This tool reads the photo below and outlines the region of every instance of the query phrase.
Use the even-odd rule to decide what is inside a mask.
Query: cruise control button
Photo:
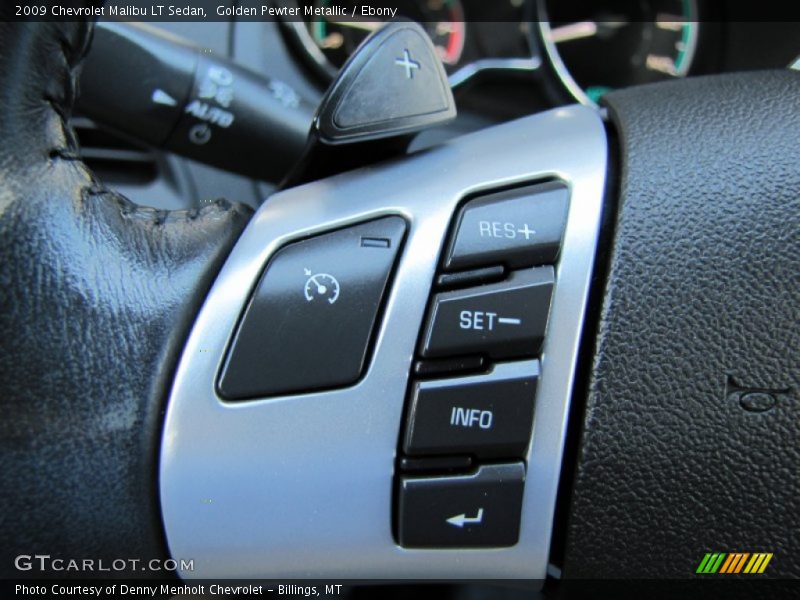
[[[405,232],[405,221],[399,217],[386,217],[292,243],[280,249],[270,261],[246,310],[218,384],[222,397],[233,400],[345,386],[357,381],[366,364],[369,345],[389,278]]]
[[[529,443],[532,428],[535,390],[540,371],[539,360],[497,364],[491,373],[472,376],[415,383],[407,423],[404,445],[405,453],[411,455],[473,454],[480,458],[522,458]]]
[[[421,354],[426,357],[436,357],[462,355],[474,353],[485,353],[496,359],[536,356],[540,352],[546,328],[554,279],[554,269],[548,266],[513,272],[507,281],[475,288],[441,293],[435,296],[422,343]]]
[[[569,194],[568,189],[561,183],[550,182],[501,192],[471,200],[460,210],[455,232],[448,247],[444,267],[448,270],[456,270],[491,264],[504,264],[511,269],[551,263],[557,258],[566,222]]]
[[[401,477],[398,502],[398,542],[405,547],[503,547],[515,545],[518,540],[525,471],[522,463],[483,465],[474,475],[439,477]]]

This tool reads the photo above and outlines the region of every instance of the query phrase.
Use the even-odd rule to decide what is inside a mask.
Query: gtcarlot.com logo
[[[758,553],[736,552],[732,553],[710,552],[705,555],[697,567],[696,574],[763,574],[773,557],[773,553]]]
[[[194,561],[183,559],[178,560],[172,559],[163,560],[159,559],[145,560],[138,558],[117,558],[112,560],[88,558],[64,558],[38,554],[36,555],[18,555],[14,561],[15,568],[19,571],[64,572],[121,572],[140,571],[163,572],[190,572],[194,570]]]

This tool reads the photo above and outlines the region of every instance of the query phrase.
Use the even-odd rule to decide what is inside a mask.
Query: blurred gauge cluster
[[[784,67],[800,55],[800,23],[744,23],[725,13],[725,5],[708,0],[392,0],[401,16],[421,23],[428,32],[444,64],[453,89],[474,88],[466,83],[487,83],[494,96],[481,104],[486,108],[525,96],[520,80],[538,95],[539,106],[533,106],[529,97],[527,107],[532,110],[575,101],[594,106],[609,90],[684,76],[760,67]],[[309,17],[304,20],[284,24],[306,67],[314,73],[323,86],[332,79],[353,51],[381,22],[332,17]],[[334,0],[298,0],[299,6],[321,9],[334,5]],[[335,0],[337,6],[358,6],[355,0]],[[504,89],[497,81],[507,81]]]
[[[528,36],[532,5],[526,0],[397,0],[391,4],[398,7],[399,16],[419,22],[429,34],[450,78],[452,86],[457,86],[486,71],[533,71],[540,65],[540,60],[532,58]],[[286,26],[300,48],[307,63],[320,77],[330,80],[359,44],[382,23],[378,21],[354,20],[324,17],[311,17],[299,22],[287,22]],[[333,4],[333,0],[302,0],[299,4],[303,7],[323,8]],[[358,4],[355,0],[336,1],[337,5],[348,7]]]
[[[696,0],[603,0],[599,2],[583,2],[579,0],[538,0],[538,33],[549,63],[561,82],[574,98],[585,103],[596,103],[601,96],[612,89],[684,76],[689,73],[696,53],[698,36],[701,25]]]

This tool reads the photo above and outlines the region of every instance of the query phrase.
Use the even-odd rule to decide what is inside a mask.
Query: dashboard
[[[534,71],[546,61],[569,93],[583,103],[595,103],[609,89],[687,75],[696,55],[700,26],[697,0],[647,0],[637,3],[611,0],[597,3],[507,0],[495,3],[477,2],[473,0],[406,0],[397,8],[406,17],[424,24],[450,77],[451,86],[457,87],[488,71]],[[326,0],[306,0],[303,4],[305,20],[286,23],[309,62],[324,78],[331,78],[363,39],[380,24],[326,15],[325,9],[332,4]]]
[[[734,21],[718,4],[703,0],[606,0],[591,3],[557,0],[402,0],[397,16],[421,22],[431,37],[445,67],[457,102],[458,118],[449,125],[426,131],[413,142],[413,151],[474,130],[558,106],[578,102],[594,107],[610,89],[675,78],[752,69],[788,67],[800,54],[800,23]],[[152,24],[230,59],[255,72],[286,83],[315,106],[334,76],[356,47],[380,22],[328,15],[330,0],[301,0],[303,20],[206,22],[161,22]],[[150,148],[142,147],[79,117],[75,122],[86,159],[106,182],[117,187],[134,200],[164,208],[188,208],[217,197],[231,197],[256,207],[273,191],[275,182],[255,181]]]
[[[522,75],[542,102],[556,104],[573,101],[595,106],[609,90],[685,76],[744,69],[787,66],[800,51],[796,40],[797,24],[731,21],[719,6],[703,0],[605,0],[589,3],[578,0],[505,0],[489,3],[476,0],[405,0],[399,6],[400,16],[423,23],[435,45],[453,86],[465,101],[479,92],[460,90],[492,79],[508,86]],[[361,41],[380,24],[324,15],[330,0],[305,0],[301,5],[310,14],[301,21],[283,23],[299,57],[324,83],[330,80]]]

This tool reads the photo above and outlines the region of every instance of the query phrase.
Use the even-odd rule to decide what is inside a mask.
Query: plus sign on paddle
[[[402,57],[395,59],[395,64],[405,70],[406,78],[412,79],[415,70],[420,70],[421,66],[419,62],[412,59],[411,55],[408,49],[404,49]]]

